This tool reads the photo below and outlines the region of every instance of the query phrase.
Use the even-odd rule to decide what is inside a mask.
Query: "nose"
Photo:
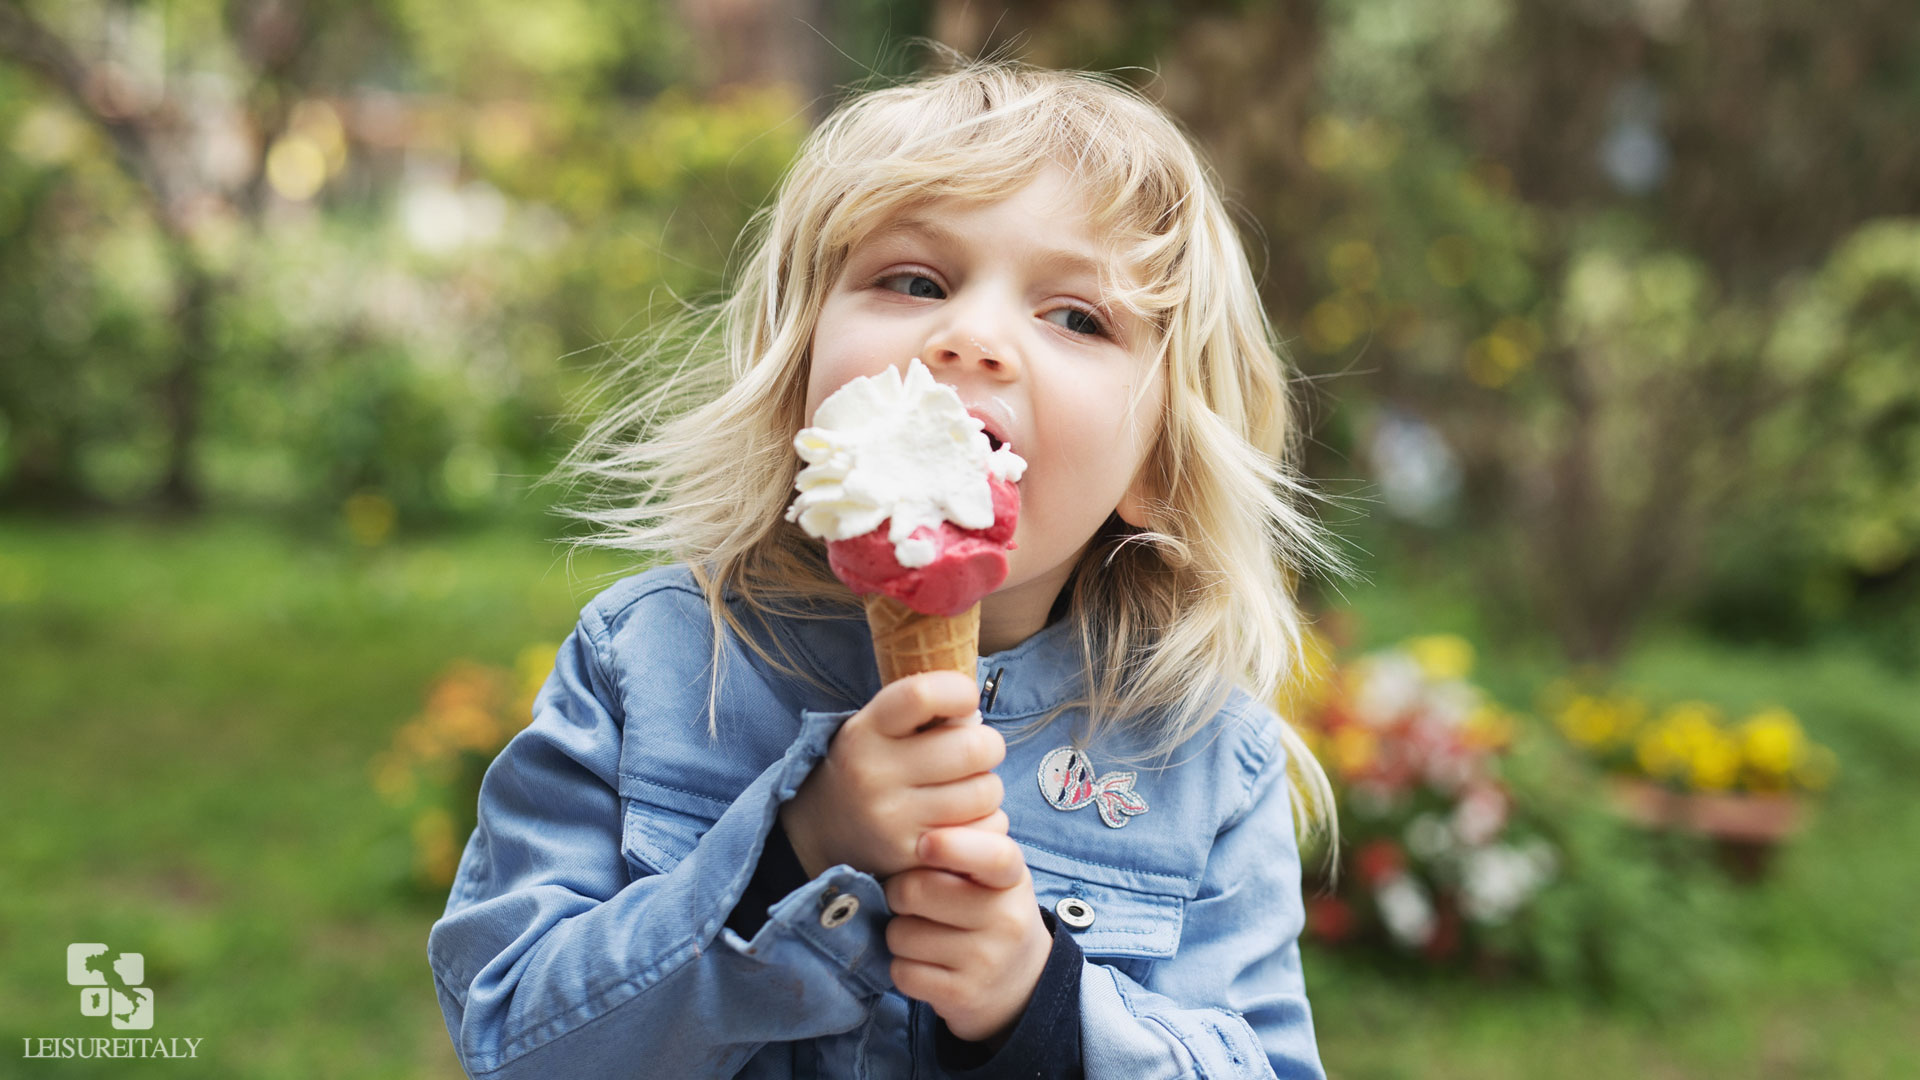
[[[922,354],[929,367],[937,373],[943,370],[954,373],[976,370],[989,377],[1003,380],[1015,377],[1021,367],[1016,348],[1011,344],[1012,334],[1006,319],[983,310],[983,303],[964,307],[956,304],[949,308],[949,316],[937,326],[925,344]]]

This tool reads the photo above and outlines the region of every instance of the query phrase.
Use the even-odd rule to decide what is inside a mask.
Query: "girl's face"
[[[824,399],[849,380],[920,359],[986,424],[988,435],[1006,443],[1029,464],[1020,487],[1022,505],[1007,580],[982,605],[982,649],[989,652],[1013,645],[1044,626],[1047,612],[1093,534],[1112,511],[1135,525],[1143,523],[1140,468],[1159,431],[1165,389],[1152,355],[1151,329],[1118,305],[1102,305],[1098,268],[1111,257],[1096,236],[1065,171],[1053,166],[1028,185],[998,202],[937,201],[902,213],[853,249],[839,279],[830,288],[812,338],[806,409],[809,419]]]

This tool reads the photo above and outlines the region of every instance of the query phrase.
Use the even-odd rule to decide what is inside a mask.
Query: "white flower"
[[[1390,652],[1368,659],[1353,702],[1354,713],[1363,723],[1376,727],[1392,724],[1405,713],[1419,706],[1426,681],[1425,674],[1414,659],[1405,653]]]
[[[1445,820],[1438,815],[1430,812],[1422,812],[1410,822],[1405,833],[1406,846],[1409,852],[1422,860],[1433,861],[1446,857],[1453,852],[1457,845],[1453,831]]]
[[[1469,789],[1456,806],[1452,818],[1453,830],[1464,844],[1475,847],[1485,845],[1494,839],[1506,825],[1508,813],[1507,799],[1497,788],[1482,785]]]
[[[1412,948],[1423,947],[1432,939],[1436,923],[1433,905],[1420,883],[1403,872],[1387,880],[1376,889],[1376,901],[1383,921],[1392,936],[1403,945]]]
[[[1546,843],[1536,840],[1522,847],[1497,845],[1468,852],[1462,860],[1461,904],[1467,917],[1479,923],[1494,924],[1505,922],[1552,877],[1558,862]]]

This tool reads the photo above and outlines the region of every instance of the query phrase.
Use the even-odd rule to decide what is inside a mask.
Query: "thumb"
[[[904,677],[886,685],[876,694],[871,704],[874,729],[881,734],[897,738],[907,737],[945,721],[978,722],[978,689],[973,681],[957,671],[928,672]]]

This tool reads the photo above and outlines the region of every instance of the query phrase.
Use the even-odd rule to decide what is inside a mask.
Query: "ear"
[[[1115,508],[1115,513],[1127,524],[1138,529],[1148,529],[1148,511],[1151,504],[1158,499],[1159,493],[1152,479],[1158,471],[1154,455],[1151,451],[1138,469],[1134,477]]]

